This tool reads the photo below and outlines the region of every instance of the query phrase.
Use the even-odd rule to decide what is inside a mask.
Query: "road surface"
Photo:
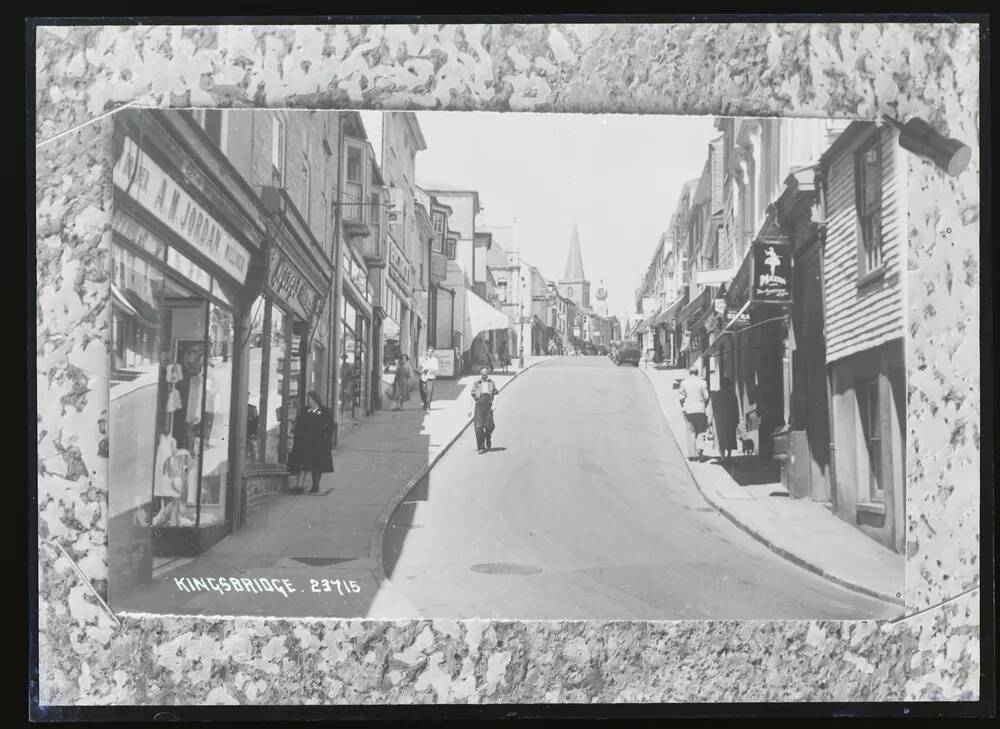
[[[525,372],[497,398],[493,451],[478,456],[472,430],[468,429],[393,514],[383,540],[384,565],[393,587],[425,618],[560,619],[831,619],[886,618],[898,615],[899,607],[850,591],[787,561],[732,524],[702,498],[667,427],[649,381],[633,366],[618,367],[602,356],[554,358]]]

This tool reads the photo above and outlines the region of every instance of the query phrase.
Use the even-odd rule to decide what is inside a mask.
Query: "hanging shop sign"
[[[792,299],[791,292],[792,262],[791,247],[786,244],[781,244],[768,241],[754,241],[752,253],[752,270],[750,300],[759,303],[790,303]]]
[[[113,170],[113,184],[224,271],[242,284],[246,282],[251,257],[251,253],[232,236],[164,170],[141,151],[134,141],[127,136],[122,154]]]
[[[725,318],[726,322],[734,322],[740,324],[749,324],[751,320],[750,312],[741,312],[736,309],[727,309],[725,313]]]
[[[273,294],[279,298],[304,320],[309,321],[313,318],[320,300],[319,296],[315,289],[306,282],[277,247],[271,247],[269,259],[268,287]]]
[[[409,285],[410,277],[410,266],[402,250],[398,245],[391,241],[389,252],[389,265],[390,269],[400,283],[404,285]]]
[[[715,313],[719,315],[724,315],[726,308],[726,304],[725,299],[718,298],[713,300],[714,308]]]

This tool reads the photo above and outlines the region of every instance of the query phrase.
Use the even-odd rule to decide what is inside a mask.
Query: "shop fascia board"
[[[144,153],[151,154],[156,162],[166,169],[179,169],[182,183],[221,215],[219,222],[232,228],[239,239],[250,243],[258,250],[264,248],[267,226],[267,212],[255,191],[210,140],[194,119],[181,111],[165,112],[154,110],[144,110],[137,112],[121,112],[116,119],[136,142]]]
[[[330,286],[333,279],[333,263],[320,253],[319,243],[311,233],[284,188],[263,187],[261,197],[265,205],[272,213],[277,224],[276,232],[283,234],[279,248],[293,263],[306,280],[323,290]],[[268,244],[278,242],[269,240]]]

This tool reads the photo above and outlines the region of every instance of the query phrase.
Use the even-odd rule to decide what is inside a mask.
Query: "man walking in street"
[[[439,362],[435,355],[433,347],[428,347],[424,355],[419,361],[420,380],[419,385],[421,398],[423,402],[425,411],[429,411],[433,395],[435,377],[439,367]]]
[[[705,435],[708,425],[706,409],[710,399],[708,387],[704,380],[698,376],[698,365],[692,365],[689,369],[689,375],[680,383],[679,392],[679,400],[684,413],[687,426],[687,456],[689,460],[703,460]]]
[[[482,378],[474,383],[471,394],[474,401],[474,424],[477,446],[477,453],[481,454],[491,450],[491,436],[494,429],[494,424],[492,404],[497,394],[497,389],[495,384],[489,377],[487,368],[483,367],[480,372]]]

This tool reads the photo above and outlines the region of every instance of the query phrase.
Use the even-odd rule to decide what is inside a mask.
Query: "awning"
[[[704,288],[694,299],[680,310],[678,317],[682,324],[687,324],[700,318],[704,311],[709,307],[710,303],[711,292],[710,288]]]
[[[136,317],[140,317],[139,313],[129,302],[115,284],[111,283],[111,292],[114,300],[124,309],[126,313]]]
[[[648,331],[659,314],[660,310],[657,311],[641,321],[632,332],[632,335],[640,334]]]
[[[466,289],[466,323],[470,339],[481,332],[500,329],[504,330],[510,328],[511,324],[509,317],[496,309],[476,294],[470,290]]]
[[[675,318],[678,312],[686,301],[686,296],[683,294],[659,313],[652,322],[653,326],[657,326],[667,324],[670,320]]]

